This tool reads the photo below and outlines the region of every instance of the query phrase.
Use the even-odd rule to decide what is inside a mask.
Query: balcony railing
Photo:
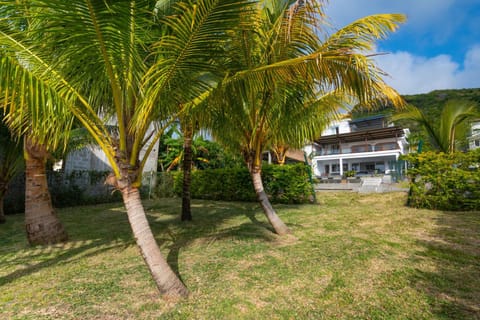
[[[373,152],[386,151],[395,150],[399,150],[400,148],[396,145],[392,145],[388,146],[383,146],[379,148],[378,147],[370,146],[368,148],[368,152],[366,147],[362,148],[346,148],[331,150],[323,150],[314,152],[314,156],[325,156],[329,155],[350,154],[358,153]]]

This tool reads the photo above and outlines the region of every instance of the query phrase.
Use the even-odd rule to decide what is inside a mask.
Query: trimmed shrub
[[[256,201],[256,197],[250,175],[247,169],[243,167],[231,168],[197,170],[192,172],[192,181],[191,190],[192,198],[201,199],[233,201]],[[281,166],[275,165],[266,165],[262,167],[262,177],[265,190],[270,199],[273,203],[305,203],[311,200],[313,191],[309,179],[308,171],[310,168],[303,164]],[[182,181],[183,177],[182,172],[174,172],[174,190],[177,195],[181,197],[182,189]]]
[[[480,148],[471,152],[447,154],[430,152],[409,155],[404,158],[410,163],[410,168],[408,174],[411,184],[408,202],[410,206],[422,208],[446,210],[458,211],[463,210],[476,210],[480,209]]]

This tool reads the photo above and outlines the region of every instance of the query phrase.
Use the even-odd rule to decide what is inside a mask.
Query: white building
[[[408,144],[406,138],[408,130],[389,124],[384,116],[373,116],[354,120],[346,119],[333,123],[328,129],[324,131],[319,139],[315,140],[313,144],[305,149],[307,154],[311,154],[313,171],[316,177],[344,176],[347,171],[354,172],[355,176],[381,174],[389,174],[393,171],[398,169],[398,162],[400,155],[408,153]]]
[[[470,134],[468,138],[469,144],[469,149],[472,150],[478,148],[480,148],[480,120],[478,121],[476,121],[471,124],[471,130]]]

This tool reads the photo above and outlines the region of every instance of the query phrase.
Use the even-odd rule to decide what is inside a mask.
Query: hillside
[[[438,116],[440,113],[442,108],[446,101],[454,99],[475,101],[479,107],[480,112],[480,88],[476,88],[474,89],[442,90],[436,90],[426,94],[406,95],[402,96],[407,103],[414,105],[422,110],[426,115],[434,117]]]

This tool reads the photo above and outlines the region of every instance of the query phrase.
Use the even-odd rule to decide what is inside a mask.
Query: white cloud
[[[388,73],[389,77],[384,78],[386,82],[402,94],[426,93],[438,89],[449,89],[472,88],[480,87],[480,44],[469,49],[464,60],[463,66],[453,61],[452,57],[445,55],[440,55],[429,58],[414,55],[410,53],[401,51],[386,55],[377,57],[376,60],[380,68]]]

